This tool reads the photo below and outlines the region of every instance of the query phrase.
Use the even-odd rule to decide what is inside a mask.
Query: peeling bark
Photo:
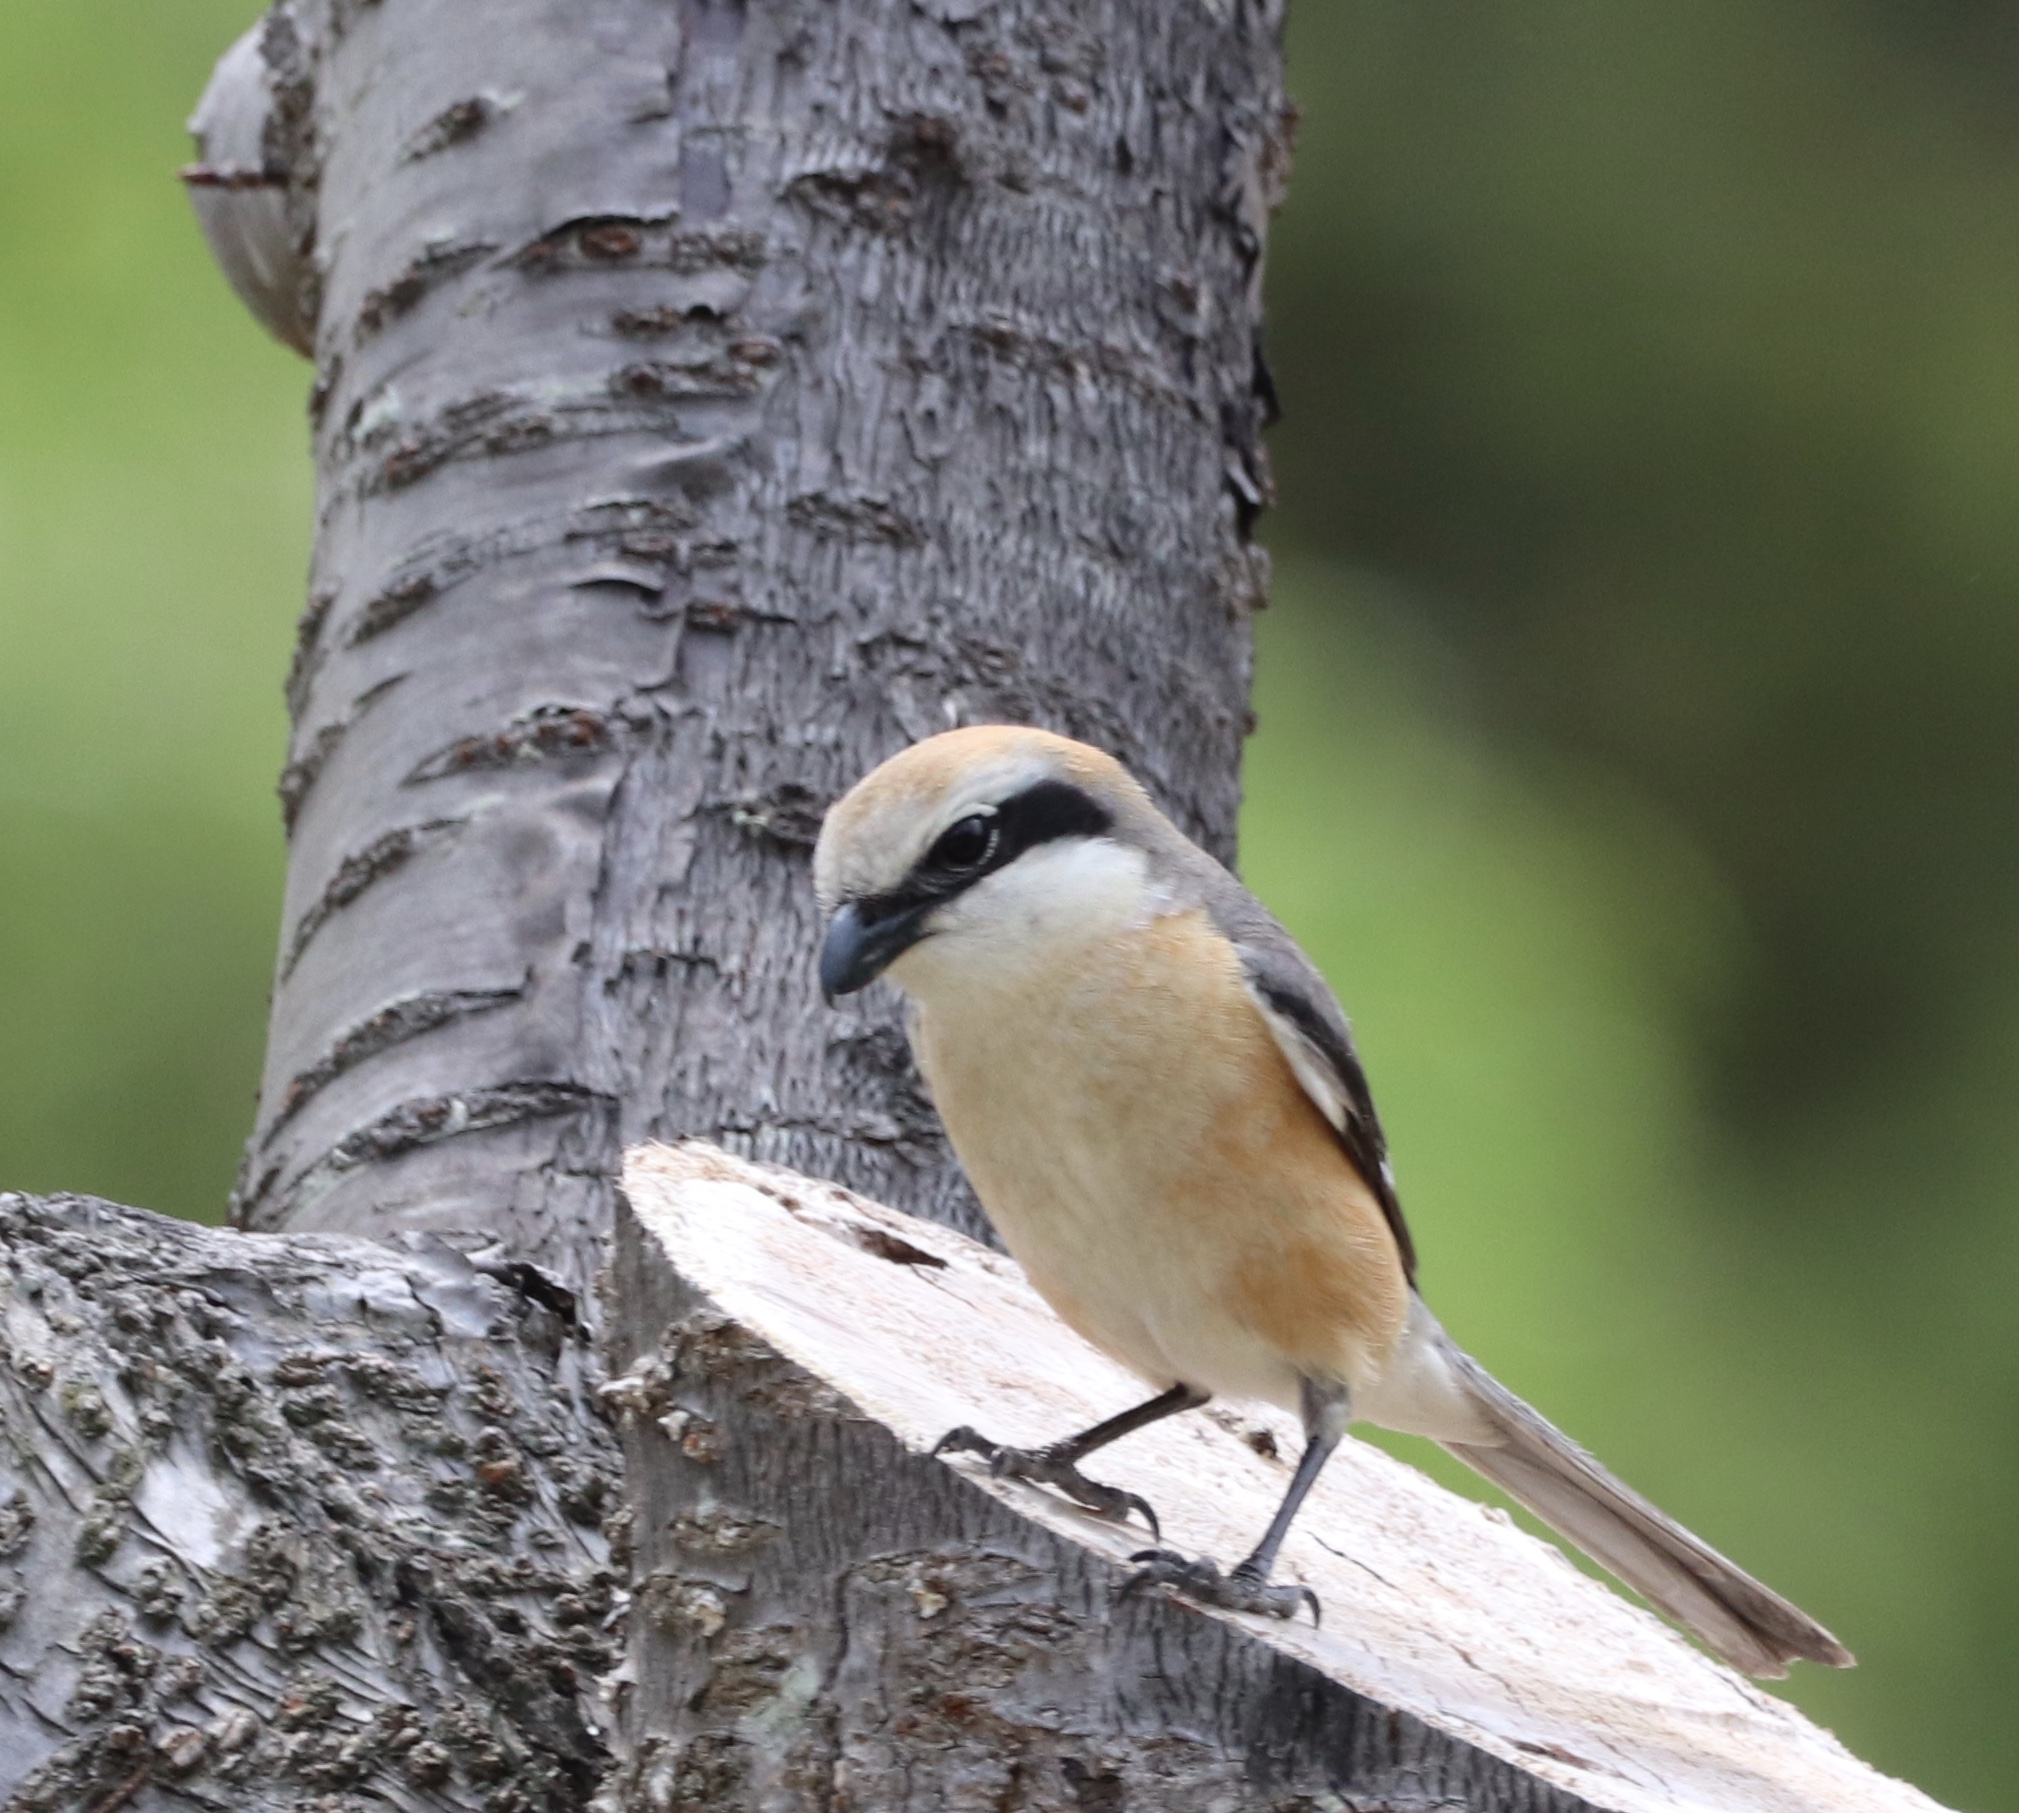
[[[1230,853],[1260,556],[1247,532],[1265,492],[1257,282],[1263,220],[1284,157],[1276,0],[1083,6],[614,0],[568,9],[510,0],[475,35],[448,1],[288,0],[260,39],[290,111],[267,135],[316,302],[319,537],[290,700],[297,728],[282,792],[293,850],[262,1107],[237,1199],[249,1228],[505,1227],[526,1256],[582,1283],[624,1142],[698,1132],[978,1230],[977,1215],[914,1081],[887,1000],[824,1015],[808,967],[816,936],[805,858],[826,801],[904,740],[965,720],[1028,719],[1103,743],[1132,763],[1191,832]]]
[[[248,30],[221,58],[188,124],[200,157],[181,172],[209,247],[231,286],[250,312],[281,342],[307,355],[313,351],[315,318],[298,231],[299,213],[289,203],[294,174],[282,154],[275,129],[291,103],[282,85],[291,49],[277,37],[286,28],[269,20]]]

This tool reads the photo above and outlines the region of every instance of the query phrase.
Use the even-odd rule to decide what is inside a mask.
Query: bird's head
[[[1161,819],[1134,778],[1102,751],[1050,733],[1022,727],[985,726],[946,732],[909,747],[871,772],[835,805],[824,821],[813,863],[817,893],[832,917],[821,958],[821,985],[829,1000],[861,988],[887,970],[909,991],[921,995],[946,979],[1013,978],[1022,967],[1057,956],[1062,946],[1143,914],[1151,847]]]

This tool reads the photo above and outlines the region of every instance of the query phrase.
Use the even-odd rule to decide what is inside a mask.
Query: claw
[[[1017,1479],[1056,1488],[1081,1508],[1110,1521],[1125,1524],[1131,1512],[1140,1516],[1154,1538],[1160,1540],[1160,1524],[1152,1507],[1141,1496],[1087,1478],[1076,1467],[1045,1450],[1028,1451],[997,1444],[965,1425],[943,1434],[931,1451],[936,1457],[951,1452],[971,1452],[986,1459],[992,1477]]]
[[[1315,1593],[1303,1585],[1272,1584],[1243,1564],[1225,1575],[1210,1558],[1192,1559],[1159,1547],[1138,1552],[1129,1558],[1140,1567],[1125,1585],[1121,1596],[1127,1599],[1148,1585],[1163,1585],[1207,1606],[1291,1620],[1300,1607],[1309,1607],[1315,1627],[1322,1623],[1322,1611]]]
[[[1153,1509],[1145,1499],[1133,1493],[1123,1492],[1121,1496],[1126,1507],[1123,1513],[1114,1519],[1118,1522],[1126,1521],[1126,1510],[1133,1510],[1138,1513],[1155,1541],[1161,1541],[1161,1531],[1159,1519]]]

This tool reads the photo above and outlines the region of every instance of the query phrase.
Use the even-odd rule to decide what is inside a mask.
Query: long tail
[[[1443,1440],[1448,1451],[1507,1492],[1669,1617],[1688,1628],[1726,1662],[1753,1676],[1780,1678],[1796,1658],[1844,1668],[1854,1663],[1852,1654],[1817,1622],[1734,1565],[1620,1481],[1471,1359],[1437,1328],[1433,1337],[1454,1384],[1500,1440],[1490,1444]]]

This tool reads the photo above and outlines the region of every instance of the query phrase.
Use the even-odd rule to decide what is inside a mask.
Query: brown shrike
[[[1230,1572],[1156,1548],[1141,1575],[1218,1607],[1288,1616],[1311,1595],[1268,1578],[1290,1521],[1351,1418],[1432,1438],[1525,1505],[1738,1669],[1778,1677],[1796,1657],[1845,1667],[1853,1658],[1829,1633],[1630,1490],[1456,1347],[1415,1291],[1416,1265],[1371,1097],[1343,1014],[1316,966],[1232,874],[1183,837],[1121,766],[1099,750],[1030,728],[980,727],[932,736],[863,778],[827,815],[815,858],[816,887],[832,918],[819,967],[829,1000],[887,973],[908,997],[915,1057],[965,1171],[1008,1249],[1066,1324],[1141,1376],[1158,1395],[1088,1431],[1037,1451],[1013,1450],[959,1428],[939,1446],[982,1454],[996,1473],[1051,1485],[1087,1509],[1118,1519],[1149,1506],[1078,1471],[1090,1452],[1153,1421],[1223,1395],[1277,1403],[1300,1414],[1308,1441],[1282,1504],[1254,1552]]]

